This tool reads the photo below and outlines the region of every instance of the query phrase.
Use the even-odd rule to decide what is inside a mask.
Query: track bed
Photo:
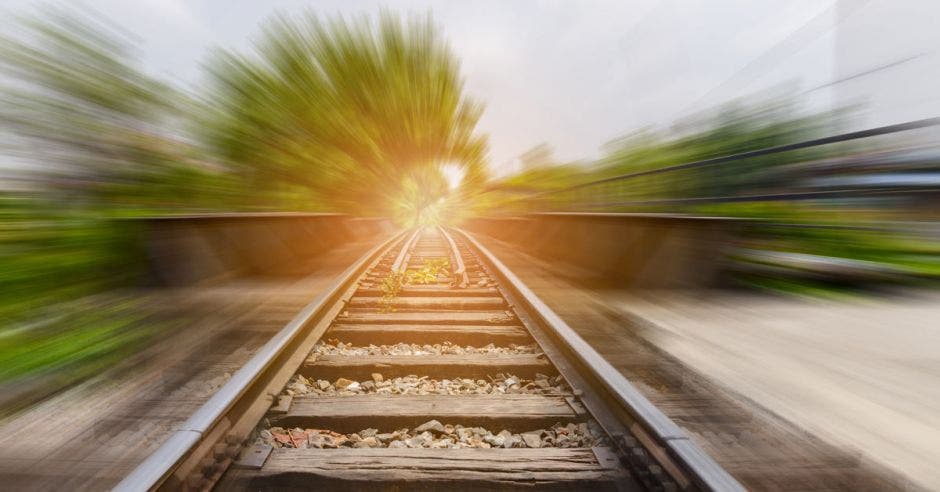
[[[620,376],[611,372],[593,351],[571,336],[568,329],[491,257],[484,260],[471,240],[461,233],[430,227],[407,232],[346,276],[329,297],[309,306],[244,369],[215,399],[197,412],[177,435],[121,485],[154,481],[152,488],[174,489],[271,490],[319,488],[357,490],[425,490],[446,487],[461,490],[523,489],[554,490],[619,490],[738,489],[735,483]]]
[[[271,453],[260,466],[239,462],[220,484],[226,489],[263,489],[304,488],[313,483],[359,489],[403,488],[451,485],[460,488],[508,488],[573,489],[589,485],[614,489],[630,475],[603,445],[603,433],[592,421],[496,287],[497,283],[455,238],[438,229],[424,229],[400,249],[392,248],[360,281],[359,287],[281,395],[287,402],[269,413],[257,431],[254,448]],[[404,272],[405,279],[397,285],[387,286],[395,272]]]

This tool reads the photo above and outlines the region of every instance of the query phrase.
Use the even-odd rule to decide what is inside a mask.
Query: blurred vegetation
[[[781,88],[734,101],[725,105],[690,116],[664,129],[647,128],[608,142],[603,148],[604,155],[595,161],[562,163],[545,156],[545,145],[539,145],[520,156],[524,171],[490,185],[490,200],[493,207],[518,206],[517,210],[547,210],[576,207],[607,211],[621,210],[693,213],[701,209],[697,206],[680,208],[676,204],[619,206],[616,202],[674,199],[731,195],[744,191],[757,193],[771,183],[765,180],[768,170],[776,166],[805,161],[844,152],[844,147],[816,148],[764,156],[722,165],[692,169],[666,174],[656,174],[613,183],[602,183],[581,187],[585,184],[627,174],[649,171],[686,163],[799,142],[833,134],[847,111],[802,114],[792,96]],[[749,205],[729,207],[734,215],[746,214]]]
[[[429,222],[449,213],[457,193],[485,181],[486,138],[474,133],[483,106],[465,95],[457,60],[428,17],[404,20],[390,13],[371,18],[320,20],[311,13],[292,19],[281,15],[268,21],[251,55],[218,50],[208,56],[209,83],[201,92],[187,93],[140,70],[133,41],[106,21],[70,10],[47,8],[37,17],[18,19],[10,34],[0,40],[0,144],[5,161],[0,166],[0,383],[39,379],[65,384],[81,379],[145,343],[161,328],[152,322],[142,323],[128,298],[118,295],[118,309],[97,294],[130,284],[141,267],[135,217],[195,212],[279,210],[348,212],[363,215],[395,215],[402,223]],[[446,166],[459,167],[465,178],[456,191],[443,175]]]
[[[0,383],[40,374],[68,374],[60,383],[75,381],[118,359],[122,350],[142,345],[160,328],[152,323],[141,324],[131,301],[109,305],[79,301],[128,284],[140,267],[135,217],[190,212],[279,210],[343,212],[392,216],[403,224],[435,223],[483,213],[558,210],[681,212],[808,222],[844,221],[847,209],[809,203],[637,204],[643,201],[759,192],[777,189],[793,174],[768,172],[855,149],[844,145],[794,152],[674,174],[643,177],[626,184],[570,187],[609,177],[830,135],[845,113],[809,114],[799,111],[789,97],[764,94],[685,119],[665,130],[648,129],[608,143],[603,157],[593,162],[558,162],[547,143],[520,156],[524,171],[496,182],[487,182],[487,139],[475,131],[484,106],[466,94],[458,60],[429,17],[401,17],[385,11],[376,17],[322,19],[311,13],[270,18],[248,53],[218,50],[208,54],[208,85],[192,94],[140,70],[133,42],[105,21],[66,10],[45,9],[39,17],[16,20],[14,32],[0,40],[0,179]],[[930,242],[854,231],[767,232],[759,228],[748,240],[747,248],[831,256],[886,263],[923,275],[937,275],[936,252]],[[869,210],[851,211],[860,220],[874,219]]]
[[[918,283],[925,279],[940,279],[940,246],[931,232],[902,226],[902,221],[938,218],[911,196],[825,200],[711,201],[715,198],[822,190],[814,179],[822,176],[834,183],[854,173],[877,175],[890,183],[891,172],[910,171],[885,154],[876,167],[856,172],[849,163],[840,168],[839,159],[877,150],[879,144],[868,141],[846,142],[732,161],[709,166],[643,175],[624,180],[608,179],[839,134],[843,122],[854,114],[855,107],[820,113],[801,112],[792,93],[780,89],[731,102],[718,108],[693,115],[663,130],[647,129],[607,143],[603,157],[594,161],[563,163],[553,159],[543,144],[519,156],[524,171],[491,184],[481,198],[482,213],[520,213],[554,211],[666,213],[756,219],[744,228],[731,259],[741,271],[738,277],[750,285],[814,294],[825,291],[826,279],[837,281],[828,287],[842,289],[846,278],[868,286],[882,282]],[[919,171],[940,172],[940,152],[934,162],[920,165]]]
[[[482,172],[487,141],[473,132],[483,107],[465,95],[457,60],[435,30],[430,18],[414,18],[404,21],[386,11],[374,25],[368,17],[350,21],[339,18],[324,22],[310,13],[296,20],[281,15],[268,24],[255,46],[254,56],[220,52],[211,63],[212,84],[208,104],[215,109],[203,128],[214,153],[232,165],[264,197],[273,188],[301,184],[311,192],[308,199],[360,214],[385,214],[393,208],[402,220],[415,220],[421,212],[448,192],[439,166],[453,162]]]

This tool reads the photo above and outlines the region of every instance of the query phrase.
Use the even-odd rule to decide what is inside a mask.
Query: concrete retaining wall
[[[143,244],[146,252],[147,272],[146,283],[150,285],[188,285],[227,277],[283,275],[303,275],[319,255],[351,239],[361,239],[373,234],[377,240],[396,230],[389,220],[380,218],[355,218],[339,214],[260,213],[256,214],[225,214],[160,217],[140,219],[143,223]]]
[[[562,261],[584,270],[603,283],[636,288],[692,288],[718,286],[723,283],[723,271],[725,252],[740,224],[735,220],[720,218],[693,218],[671,215],[649,214],[611,214],[545,213],[518,217],[480,218],[468,220],[464,225],[467,230],[510,242],[526,253],[556,261]]]
[[[716,286],[722,283],[725,252],[740,224],[726,218],[707,219],[655,214],[532,214],[527,216],[470,219],[462,226],[468,230],[510,242],[529,254],[574,265],[603,283],[638,288],[683,288]],[[358,218],[337,214],[224,214],[142,218],[142,242],[146,258],[146,284],[159,286],[186,285],[239,276],[304,275],[321,255],[349,240],[375,236],[376,241],[396,230],[389,220],[380,218]]]

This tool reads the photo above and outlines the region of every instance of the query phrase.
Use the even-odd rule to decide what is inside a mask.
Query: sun
[[[456,189],[462,181],[466,173],[464,167],[458,164],[450,163],[440,165],[441,171],[448,184],[450,190]]]

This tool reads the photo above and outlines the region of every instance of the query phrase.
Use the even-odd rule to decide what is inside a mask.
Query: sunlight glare
[[[443,174],[448,184],[450,190],[456,189],[461,183],[466,173],[466,171],[463,166],[455,163],[448,163],[440,166]]]

